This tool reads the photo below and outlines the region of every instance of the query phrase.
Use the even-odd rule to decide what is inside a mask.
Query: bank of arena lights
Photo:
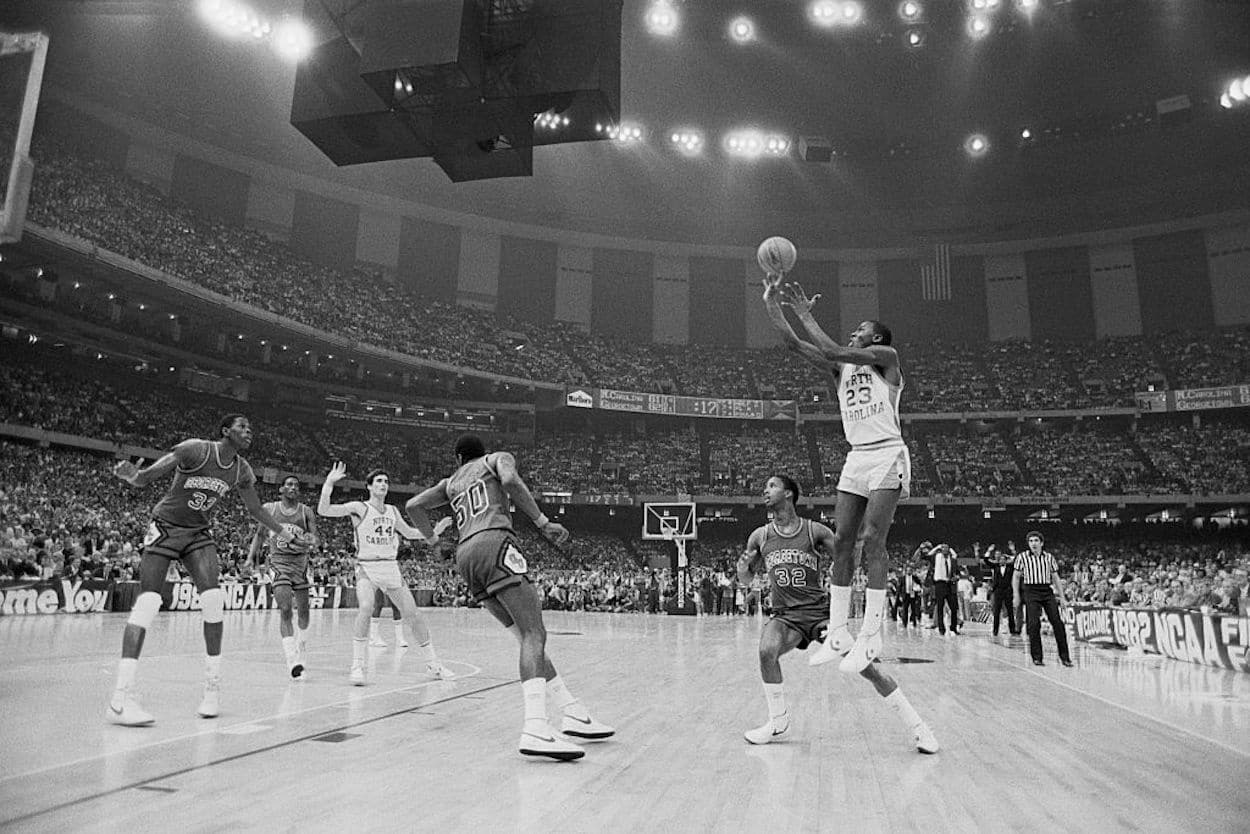
[[[285,18],[276,22],[270,21],[246,5],[234,0],[200,0],[199,13],[211,27],[227,37],[244,38],[269,42],[274,50],[283,58],[292,61],[298,61],[305,57],[312,48],[313,36],[307,25],[297,18]]]
[[[549,111],[535,115],[535,126],[542,129],[549,130],[558,130],[569,126],[571,120],[566,116],[559,115]]]
[[[1220,98],[1220,105],[1225,109],[1245,107],[1250,103],[1250,74],[1242,78],[1235,79],[1227,84]]]
[[[645,20],[648,31],[655,35],[666,37],[674,35],[679,27],[680,19],[677,11],[668,0],[654,0],[647,9]]]
[[[603,135],[613,140],[624,143],[634,143],[641,142],[643,138],[643,130],[638,124],[624,124],[618,125],[612,125],[596,124],[595,129],[597,134]]]
[[[737,130],[726,134],[722,144],[725,151],[730,156],[742,158],[756,158],[762,156],[788,156],[792,142],[787,137],[776,134],[767,134],[753,130]]]
[[[839,24],[839,4],[834,0],[814,0],[807,6],[809,20],[819,26],[829,28]]]
[[[685,155],[694,155],[699,153],[702,149],[704,140],[702,134],[697,131],[691,130],[679,130],[673,132],[670,136],[670,140],[672,145]]]

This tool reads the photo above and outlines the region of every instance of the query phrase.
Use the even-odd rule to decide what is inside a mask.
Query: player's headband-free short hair
[[[231,429],[236,421],[241,418],[246,419],[246,415],[239,413],[231,413],[223,416],[218,425],[217,432],[215,440],[220,440],[222,436],[222,431]]]
[[[793,493],[793,502],[797,504],[801,496],[801,488],[797,481],[789,476],[781,474],[774,475],[783,484],[783,488]]]
[[[287,481],[294,479],[297,483],[296,484],[298,487],[300,484],[300,480],[298,476],[292,473],[290,473],[283,476],[280,481],[281,486],[285,486]]]
[[[379,468],[368,471],[365,480],[366,487],[372,486],[374,480],[378,477],[385,476],[389,482],[390,475],[386,470]]]
[[[478,435],[472,434],[463,434],[458,437],[455,443],[454,449],[456,456],[464,460],[472,460],[482,457],[486,455],[486,449],[483,441]]]
[[[879,344],[887,346],[891,345],[892,341],[892,331],[885,325],[879,321],[875,320],[870,320],[876,335],[880,337]]]
[[[1026,541],[1029,539],[1036,538],[1043,543],[1045,540],[1043,535],[1039,531],[1033,530],[1027,533],[1026,537]]]

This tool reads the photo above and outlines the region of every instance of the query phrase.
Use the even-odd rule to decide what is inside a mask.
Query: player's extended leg
[[[917,713],[892,677],[878,669],[875,664],[871,663],[859,674],[870,682],[890,707],[899,717],[904,725],[912,734],[918,752],[933,754],[939,751],[939,744],[930,729]]]
[[[764,725],[744,732],[744,738],[751,744],[767,744],[788,730],[790,722],[784,694],[782,673],[779,661],[780,657],[795,648],[803,639],[803,635],[797,630],[776,619],[767,621],[761,631],[759,650],[759,664],[769,716],[768,720]]]
[[[381,588],[377,588],[374,593],[372,610],[369,631],[369,646],[383,648],[387,645],[380,634],[380,629],[382,613],[387,601],[386,595]]]
[[[864,514],[860,534],[863,551],[864,570],[867,578],[864,618],[853,648],[842,660],[839,669],[847,673],[860,673],[872,660],[880,655],[882,644],[881,636],[888,569],[888,555],[886,551],[886,541],[901,494],[899,489],[876,489],[871,491]]]
[[[825,640],[809,657],[809,664],[814,666],[829,662],[847,654],[855,643],[848,629],[849,610],[854,570],[854,555],[861,523],[868,505],[868,499],[839,489],[835,511],[835,521],[833,562],[830,567],[830,599],[828,633]]]
[[[392,603],[401,614],[402,618],[401,623],[407,623],[420,653],[426,664],[426,671],[437,679],[446,680],[453,680],[456,676],[442,665],[437,656],[433,646],[430,631],[424,619],[420,614],[411,591],[404,584],[396,588],[388,588],[386,592]],[[397,638],[403,635],[397,633]]]
[[[144,552],[140,566],[140,593],[136,599],[129,615],[123,638],[122,657],[119,663],[116,685],[106,716],[110,722],[126,726],[145,726],[154,723],[154,717],[139,706],[133,692],[138,661],[147,631],[151,626],[163,602],[160,593],[171,559],[162,556]]]
[[[303,672],[303,665],[300,659],[294,632],[294,618],[293,601],[294,593],[291,586],[288,582],[280,582],[273,585],[273,592],[279,611],[280,618],[279,626],[283,650],[291,678],[300,678]]]
[[[219,693],[221,669],[221,650],[224,614],[224,594],[218,586],[220,571],[218,556],[215,546],[201,548],[184,557],[183,561],[199,592],[206,652],[205,663],[205,686],[203,698],[197,712],[203,718],[216,718],[219,714]]]
[[[356,576],[357,612],[354,623],[353,638],[353,652],[349,680],[353,685],[362,686],[366,683],[365,670],[370,633],[370,621],[377,590],[363,570],[358,570]]]
[[[293,591],[296,614],[297,637],[296,644],[297,656],[301,667],[306,667],[307,635],[310,623],[310,607],[309,588],[306,586]]]

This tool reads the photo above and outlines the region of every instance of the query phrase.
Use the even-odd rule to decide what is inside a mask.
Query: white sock
[[[786,705],[784,691],[784,684],[780,683],[773,684],[764,682],[763,686],[768,707],[769,715],[770,719],[775,719],[780,717],[786,713]]]
[[[365,658],[367,653],[367,646],[368,638],[357,638],[353,637],[353,657],[352,666],[363,666],[365,662]]]
[[[830,585],[830,599],[828,633],[847,627],[851,594],[851,586]]]
[[[923,721],[902,692],[901,688],[897,688],[884,699],[886,703],[899,717],[901,721],[908,730],[915,732],[923,725]]]
[[[547,682],[547,688],[550,695],[554,697],[557,706],[561,709],[563,713],[572,717],[584,720],[590,717],[588,712],[567,687],[559,674]]]
[[[205,673],[207,678],[212,679],[216,679],[220,678],[221,670],[221,655],[211,656],[213,655],[205,655]]]
[[[431,642],[418,646],[418,650],[422,658],[427,664],[437,662],[438,659],[431,640]],[[399,629],[397,629],[397,635],[400,634]]]
[[[301,652],[306,646],[307,642],[308,628],[306,627],[297,627],[296,635],[297,637],[297,644]]]
[[[547,723],[546,700],[546,682],[541,676],[523,681],[521,685],[523,690],[525,723],[529,725],[533,722]]]
[[[138,658],[122,658],[119,662],[118,668],[116,690],[120,693],[130,689],[134,684],[137,668]]]
[[[880,631],[883,619],[886,591],[882,589],[870,589],[865,590],[865,603],[864,620],[860,630],[861,634],[874,634]]]
[[[289,637],[282,637],[282,643],[284,654],[288,659],[292,658],[297,654],[296,645],[296,639],[293,635]]]
[[[378,638],[380,635],[380,618],[371,618],[370,627],[370,638]]]

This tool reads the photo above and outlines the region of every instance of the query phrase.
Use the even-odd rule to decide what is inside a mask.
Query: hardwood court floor
[[[870,685],[830,667],[810,668],[798,652],[783,660],[793,724],[783,741],[760,748],[745,744],[741,731],[762,723],[766,713],[755,658],[759,624],[755,619],[548,613],[549,654],[593,714],[618,728],[617,739],[592,745],[577,764],[527,760],[514,750],[522,718],[514,642],[482,611],[425,609],[442,657],[462,678],[453,682],[430,682],[415,657],[374,649],[371,685],[359,689],[346,684],[352,611],[313,611],[309,680],[289,683],[278,643],[276,612],[228,612],[221,718],[198,720],[202,647],[198,614],[163,614],[149,634],[138,676],[143,705],[159,719],[151,729],[119,728],[103,723],[125,616],[120,614],[1,617],[3,749],[0,759],[0,829],[19,831],[389,831],[731,832],[736,831],[1250,831],[1250,675],[1076,646],[1078,668],[1032,667],[1018,637],[996,641],[977,625],[958,638],[889,627],[884,668],[896,677],[944,745],[937,756],[921,756]]]

